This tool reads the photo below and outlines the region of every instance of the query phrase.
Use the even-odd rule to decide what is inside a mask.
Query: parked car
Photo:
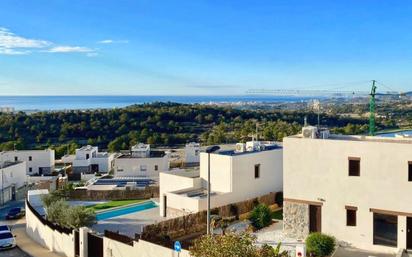
[[[17,219],[23,217],[25,214],[25,210],[19,207],[15,207],[15,208],[10,209],[6,215],[5,219]]]
[[[0,233],[6,231],[7,231],[11,232],[11,228],[9,226],[5,225],[0,225]]]
[[[10,249],[15,247],[16,246],[16,242],[15,238],[10,231],[1,231],[0,234],[0,250]]]

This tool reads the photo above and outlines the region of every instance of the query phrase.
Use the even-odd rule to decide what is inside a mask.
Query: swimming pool
[[[152,201],[146,201],[148,202],[138,203],[140,204],[131,205],[124,207],[116,208],[116,209],[99,212],[96,215],[96,220],[99,221],[119,216],[137,212],[157,207],[156,203]]]

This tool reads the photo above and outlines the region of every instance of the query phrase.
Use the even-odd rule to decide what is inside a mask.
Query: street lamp
[[[210,199],[211,190],[210,181],[210,154],[219,150],[221,148],[218,146],[211,146],[206,149],[206,153],[208,154],[208,167],[207,186],[207,234],[210,235],[210,221],[211,223],[210,214],[211,210]]]

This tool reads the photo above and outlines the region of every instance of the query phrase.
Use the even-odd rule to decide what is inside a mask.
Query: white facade
[[[114,163],[115,154],[111,154],[106,152],[99,152],[97,146],[92,146],[89,145],[76,149],[75,157],[72,161],[73,171],[75,173],[96,173],[94,172],[106,173],[110,171],[113,167]],[[66,160],[67,158],[63,159]]]
[[[216,153],[210,154],[210,179],[212,193],[211,200],[211,206],[213,208],[258,197],[273,192],[282,191],[283,162],[282,153],[282,148],[273,144],[267,144],[259,143],[262,147],[258,149],[240,152],[238,151],[223,151]],[[208,153],[200,153],[200,171],[198,177],[188,175],[186,171],[182,171],[178,173],[166,174],[161,173],[160,180],[160,214],[164,216],[166,207],[179,210],[186,212],[197,212],[207,209],[206,196],[208,165]]]
[[[151,150],[149,145],[139,144],[132,147],[130,154],[125,154],[121,155],[114,160],[114,177],[135,177],[156,178],[159,176],[159,172],[169,170],[169,153],[162,151]]]
[[[12,162],[23,161],[27,163],[26,170],[26,175],[36,175],[51,174],[54,170],[55,155],[55,151],[51,149],[45,149],[43,150],[25,150],[5,151],[0,153],[0,161],[7,161]]]
[[[22,187],[26,184],[27,175],[26,174],[26,162],[2,162],[0,165],[0,203],[4,204],[5,203],[11,200],[15,200],[17,188],[18,189]]]
[[[407,237],[412,238],[408,231],[412,231],[411,219],[406,217],[412,217],[412,203],[410,199],[412,192],[412,183],[408,177],[412,168],[407,166],[412,159],[412,140],[376,137],[346,136],[337,136],[333,135],[326,139],[320,139],[311,137],[293,136],[284,139],[284,232],[293,236],[304,237],[308,234],[310,229],[316,228],[315,224],[319,224],[318,229],[356,247],[372,250],[396,252],[398,248],[412,248],[411,243],[407,244]],[[382,235],[380,222],[383,220],[381,215],[389,215],[392,219],[392,225],[386,226],[390,235],[395,238],[393,246],[383,246],[382,240],[387,241],[383,244],[390,244],[391,239],[386,239],[386,235]],[[352,217],[348,219],[347,215],[355,215],[355,225],[347,223]],[[320,213],[318,222],[315,217],[317,207]],[[359,164],[359,176],[355,176],[357,168],[356,163]]]
[[[185,145],[184,153],[185,155],[185,163],[199,163],[200,161],[200,144],[198,143],[192,142]]]

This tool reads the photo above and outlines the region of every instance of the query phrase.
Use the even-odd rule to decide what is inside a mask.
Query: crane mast
[[[374,80],[372,80],[372,86],[370,94],[370,108],[369,127],[369,136],[375,136],[376,133],[375,128],[375,102],[376,88],[377,88],[375,84],[377,82]]]

